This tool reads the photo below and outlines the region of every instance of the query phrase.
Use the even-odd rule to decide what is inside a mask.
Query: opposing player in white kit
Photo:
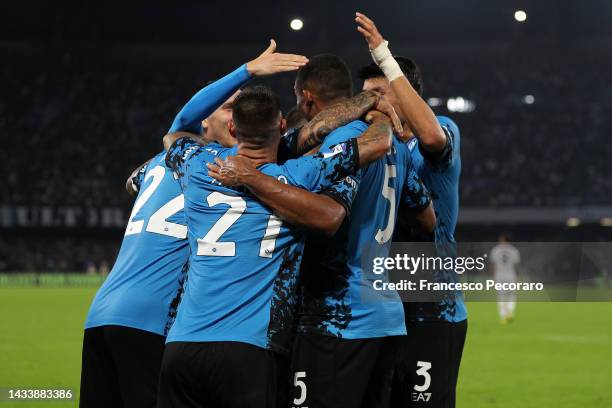
[[[516,247],[509,243],[507,236],[502,234],[499,238],[499,242],[492,250],[489,258],[493,264],[494,268],[493,274],[496,283],[513,283],[517,282],[517,275],[516,268],[520,261],[520,253]],[[498,309],[501,323],[505,324],[513,322],[516,305],[516,295],[514,291],[510,290],[500,290],[498,293]]]

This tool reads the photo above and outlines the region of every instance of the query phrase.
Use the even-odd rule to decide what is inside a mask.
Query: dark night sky
[[[382,25],[386,34],[390,37],[415,43],[459,41],[480,43],[492,41],[501,42],[522,39],[548,41],[556,43],[600,37],[612,38],[612,2],[608,0],[492,0],[332,1],[247,1],[239,0],[216,2],[191,0],[159,2],[131,1],[54,1],[22,0],[3,4],[0,16],[0,39],[42,42],[67,40],[110,43],[125,42],[181,43],[190,44],[261,42],[272,36],[299,44],[360,41],[354,34],[353,13],[357,10],[367,13]],[[301,17],[306,24],[301,32],[292,32],[287,25],[292,17]],[[519,25],[512,17],[515,9],[525,9],[528,13],[528,21]]]

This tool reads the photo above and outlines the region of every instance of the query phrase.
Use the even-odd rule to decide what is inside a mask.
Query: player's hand
[[[374,109],[383,113],[391,120],[393,127],[394,132],[398,134],[403,133],[403,129],[401,121],[392,105],[391,105],[383,95],[378,100],[377,104],[374,107]]]
[[[260,55],[253,60],[247,63],[246,67],[248,72],[254,77],[270,75],[282,72],[294,71],[307,64],[308,60],[305,56],[292,54],[276,53],[276,43],[274,39],[271,39],[269,47]]]
[[[257,172],[257,169],[250,159],[243,156],[230,156],[223,160],[219,158],[215,158],[215,164],[211,163],[208,163],[208,175],[222,184],[226,186],[239,186],[245,184],[247,178]]]
[[[411,132],[409,128],[406,128],[406,130],[400,133],[397,133],[396,135],[403,143],[407,143],[408,142],[412,139],[415,138],[414,134]]]
[[[365,121],[370,124],[371,124],[379,122],[387,123],[392,126],[392,121],[390,117],[378,110],[372,110],[367,113],[365,117]]]
[[[370,50],[374,49],[380,45],[384,40],[373,21],[365,15],[357,11],[355,20],[358,24],[357,30],[363,35],[367,43]]]

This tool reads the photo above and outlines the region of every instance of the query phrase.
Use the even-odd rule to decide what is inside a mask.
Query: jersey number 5
[[[381,194],[389,203],[389,214],[386,226],[384,230],[380,229],[377,232],[375,238],[379,244],[384,244],[389,241],[393,235],[395,224],[395,188],[389,186],[389,180],[396,177],[396,165],[385,165],[385,176]]]

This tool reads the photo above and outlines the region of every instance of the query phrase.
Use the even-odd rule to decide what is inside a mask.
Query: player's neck
[[[319,100],[317,104],[320,112],[334,105],[347,100],[348,99],[350,99],[346,97],[340,97],[325,101],[321,101]]]
[[[245,143],[239,143],[237,149],[237,154],[249,158],[253,163],[256,166],[262,165],[268,163],[276,163],[277,161],[278,146],[264,146],[266,147],[250,145]]]

